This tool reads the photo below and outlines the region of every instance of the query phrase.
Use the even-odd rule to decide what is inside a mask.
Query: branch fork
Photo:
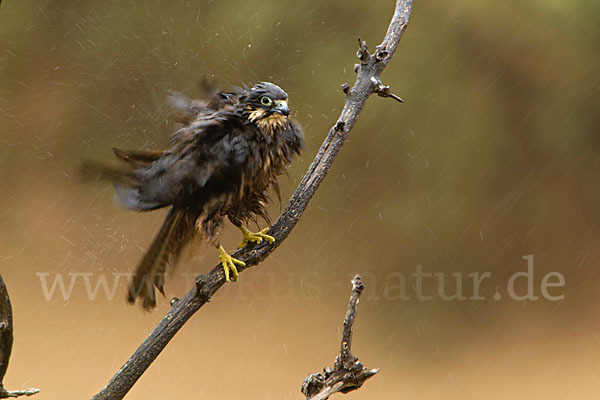
[[[301,392],[305,395],[307,400],[326,400],[333,394],[338,392],[345,393],[355,390],[361,387],[365,381],[379,372],[379,369],[368,369],[351,353],[351,348],[353,329],[359,298],[364,288],[361,277],[357,274],[352,281],[353,287],[346,315],[343,326],[343,331],[340,349],[340,354],[336,357],[333,369],[327,367],[323,369],[323,373],[318,373],[310,374],[305,380],[302,385]]]
[[[398,96],[391,92],[391,90],[389,86],[384,86],[381,82],[381,81],[374,77],[371,77],[371,81],[374,87],[373,91],[379,95],[380,97],[391,98],[401,103],[405,102]]]
[[[362,68],[368,68],[385,61],[389,61],[390,52],[387,49],[385,42],[376,47],[375,53],[371,55],[368,51],[366,42],[358,38],[359,48],[357,55],[361,62],[354,65],[354,70],[357,74]],[[370,81],[372,88],[372,92],[378,94],[380,97],[391,98],[401,103],[405,102],[401,98],[393,93],[392,92],[389,86],[381,84],[380,72],[374,74],[370,77]],[[342,85],[342,91],[347,95],[351,95],[351,90],[349,85],[346,83]]]

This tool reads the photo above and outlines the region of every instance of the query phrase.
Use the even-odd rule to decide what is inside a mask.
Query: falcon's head
[[[286,125],[289,110],[287,101],[288,97],[287,93],[278,86],[269,82],[262,82],[251,88],[241,100],[244,105],[244,114],[249,121],[256,124],[264,133],[272,134]]]

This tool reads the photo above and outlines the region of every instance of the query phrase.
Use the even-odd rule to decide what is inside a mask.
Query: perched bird
[[[155,286],[163,295],[166,265],[174,265],[186,245],[196,236],[202,237],[218,249],[226,280],[236,281],[238,277],[236,266],[245,263],[232,257],[219,242],[218,233],[225,216],[242,231],[243,238],[239,248],[250,242],[260,243],[263,239],[273,244],[275,239],[267,234],[269,227],[254,233],[244,227],[249,221],[257,222],[257,216],[270,223],[266,207],[271,189],[279,196],[277,177],[285,172],[295,154],[299,154],[304,142],[301,128],[298,123],[289,118],[288,95],[278,86],[266,81],[252,87],[234,88],[231,92],[210,91],[205,100],[190,100],[180,95],[172,96],[173,104],[181,111],[185,125],[173,135],[170,148],[164,151],[127,151],[113,149],[117,158],[124,163],[122,167],[115,167],[86,162],[83,169],[94,171],[114,182],[116,200],[126,208],[137,211],[148,211],[166,207],[170,208],[163,224],[137,268],[129,287],[128,301],[133,304],[139,296],[146,310],[156,306]]]

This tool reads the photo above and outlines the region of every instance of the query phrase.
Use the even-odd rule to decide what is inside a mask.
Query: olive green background
[[[372,96],[332,169],[289,239],[265,262],[225,288],[185,326],[126,398],[300,399],[299,387],[306,375],[334,362],[353,274],[362,272],[367,286],[360,304],[353,350],[367,366],[382,371],[349,399],[414,399],[597,398],[600,394],[599,246],[600,232],[600,3],[596,1],[495,1],[415,0],[411,22],[383,79],[406,104]],[[168,298],[182,295],[198,274],[215,266],[217,251],[200,243],[167,281],[168,296],[151,315],[125,304],[126,278],[121,276],[112,299],[101,289],[94,300],[88,296],[84,277],[94,286],[103,276],[111,286],[118,274],[132,271],[161,223],[165,211],[141,214],[126,211],[113,204],[110,184],[80,182],[77,171],[81,158],[111,161],[111,148],[164,148],[174,128],[166,96],[171,89],[195,96],[203,76],[224,87],[270,79],[289,92],[293,116],[304,126],[308,148],[281,180],[284,202],[291,194],[344,104],[340,84],[353,82],[357,36],[373,49],[382,39],[393,11],[393,1],[57,1],[3,0],[0,10],[0,267],[14,303],[15,345],[5,384],[10,390],[33,386],[43,390],[35,399],[87,399],[104,385],[168,310]],[[506,291],[512,275],[527,270],[527,255],[533,255],[533,293],[538,300],[515,300]],[[58,289],[47,301],[42,284],[58,277],[74,287],[66,301]],[[540,287],[545,274],[562,273],[565,285],[548,289],[557,302],[543,298]],[[442,287],[437,276],[425,278],[422,291],[432,299],[418,299],[413,275],[420,266],[424,272],[446,274]],[[461,274],[464,300],[444,300],[438,292],[456,293],[455,276]],[[471,273],[492,275],[481,282],[480,300],[474,300]],[[228,224],[222,241],[233,250],[240,233]],[[517,295],[528,292],[524,277],[514,280]],[[270,210],[275,217],[281,209],[274,202]]]

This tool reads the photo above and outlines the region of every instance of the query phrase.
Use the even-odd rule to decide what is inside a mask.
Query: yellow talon
[[[238,279],[238,272],[235,264],[243,266],[247,265],[242,261],[237,259],[228,254],[223,247],[219,244],[218,249],[220,254],[219,259],[222,265],[223,265],[225,277],[228,283],[230,280],[230,270],[231,272],[231,281],[237,281]]]
[[[239,245],[238,244],[238,249],[243,247],[249,242],[254,242],[260,244],[263,239],[272,244],[275,242],[275,238],[272,236],[267,234],[270,228],[265,228],[255,233],[251,232],[242,225],[240,228],[243,234],[243,238]]]

